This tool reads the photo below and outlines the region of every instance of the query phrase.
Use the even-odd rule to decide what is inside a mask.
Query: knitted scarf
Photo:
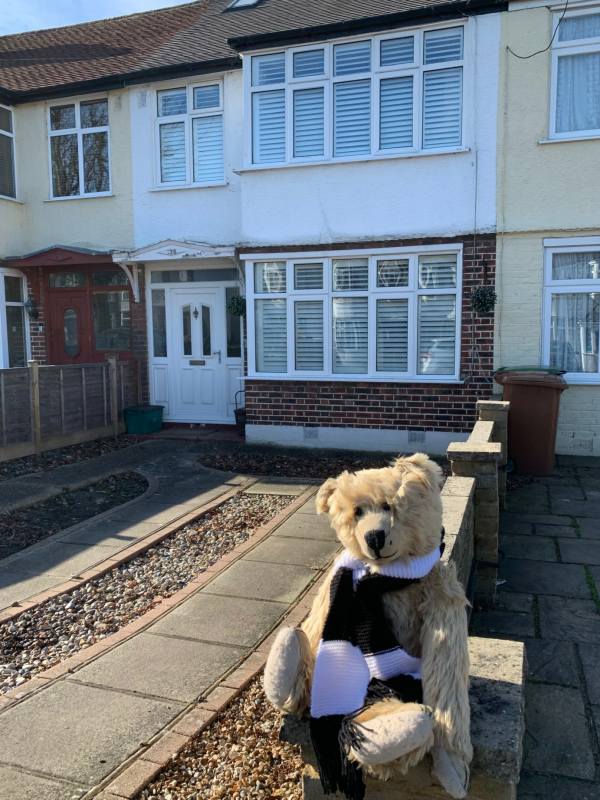
[[[386,593],[399,591],[419,581],[429,573],[438,562],[444,549],[442,529],[442,545],[426,555],[382,566],[375,572],[366,564],[345,551],[335,562],[330,594],[330,606],[316,657],[311,690],[310,729],[324,792],[331,795],[339,789],[349,800],[362,800],[365,790],[360,767],[347,758],[347,748],[352,746],[357,735],[344,721],[357,715],[368,702],[379,697],[394,696],[407,701],[421,702],[420,659],[406,652],[396,638],[384,617],[382,601]]]

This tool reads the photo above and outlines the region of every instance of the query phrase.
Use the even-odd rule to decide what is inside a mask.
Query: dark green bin
[[[128,407],[123,410],[124,419],[127,433],[141,435],[155,433],[161,430],[162,427],[163,405],[146,405],[144,406]]]

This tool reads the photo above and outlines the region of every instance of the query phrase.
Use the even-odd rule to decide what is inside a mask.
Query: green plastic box
[[[163,409],[163,405],[146,405],[144,406],[128,407],[123,410],[124,419],[127,433],[139,435],[155,433],[161,430],[162,426]]]

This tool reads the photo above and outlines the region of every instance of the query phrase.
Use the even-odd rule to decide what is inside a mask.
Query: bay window
[[[16,198],[15,164],[13,114],[12,110],[4,106],[0,105],[0,196]]]
[[[430,380],[450,381],[458,379],[459,307],[461,249],[435,246],[419,250],[348,252],[308,257],[304,254],[268,259],[247,257],[247,283],[249,342],[249,374],[256,377],[300,377],[361,379]]]
[[[464,26],[455,26],[390,34],[345,42],[301,47],[252,56],[246,73],[247,101],[251,119],[249,162],[258,165],[349,159],[388,154],[457,149],[462,145],[462,121]]]

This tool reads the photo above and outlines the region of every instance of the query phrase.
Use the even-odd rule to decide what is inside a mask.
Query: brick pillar
[[[492,441],[501,443],[502,449],[502,454],[499,464],[498,481],[500,508],[504,510],[506,498],[506,467],[508,459],[508,416],[510,407],[510,403],[505,401],[493,401],[483,400],[477,402],[478,419],[481,421],[494,422],[492,437]]]

